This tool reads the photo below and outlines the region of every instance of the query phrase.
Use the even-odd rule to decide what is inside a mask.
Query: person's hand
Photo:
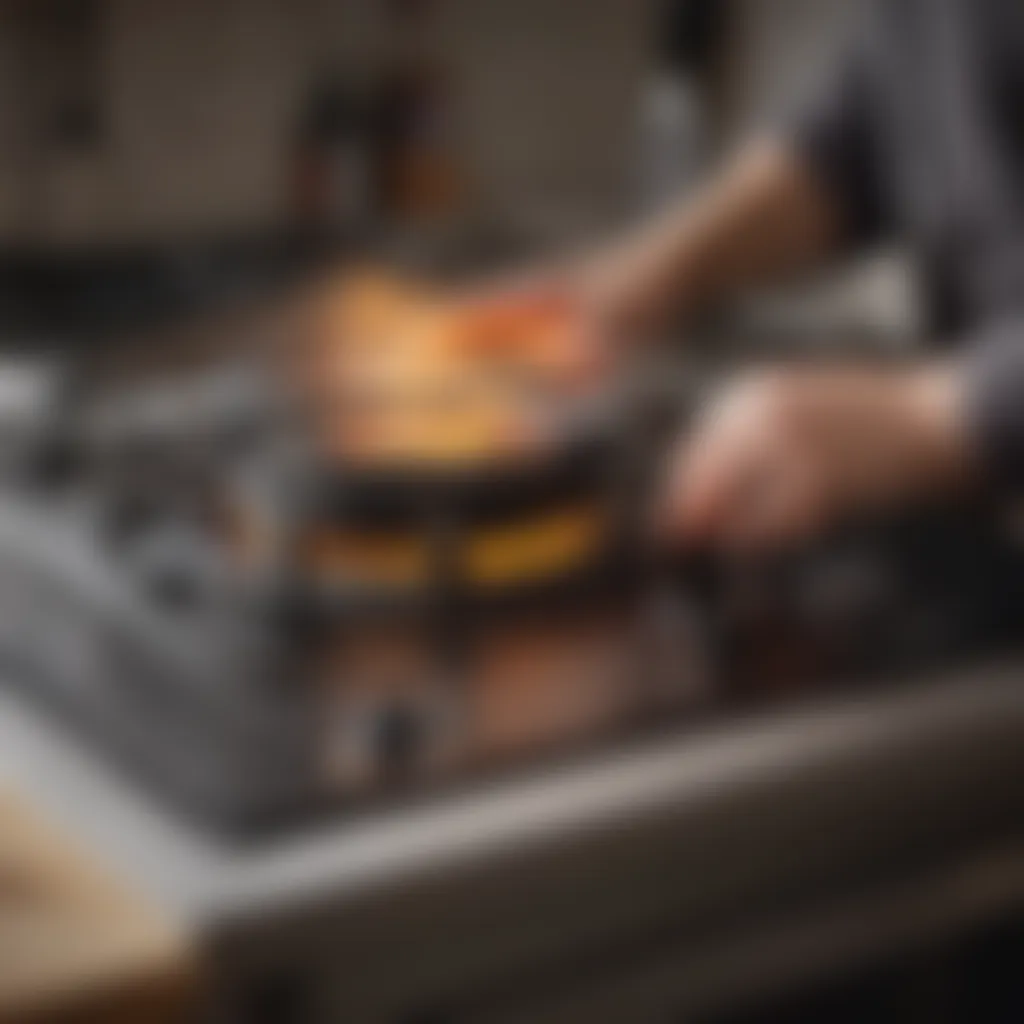
[[[667,539],[680,543],[742,549],[777,546],[797,541],[848,515],[889,509],[925,496],[934,496],[964,486],[971,476],[971,462],[960,409],[958,376],[951,368],[929,368],[909,370],[806,369],[755,374],[727,388],[675,453],[657,523]]]
[[[622,352],[649,334],[656,320],[648,287],[649,271],[645,264],[642,251],[626,245],[591,251],[563,268],[559,280],[574,298],[581,311],[592,339],[606,350],[615,353]]]
[[[620,359],[605,305],[604,284],[587,257],[552,263],[487,282],[463,293],[456,307],[460,329],[455,343],[465,352],[478,355],[519,355],[525,362],[550,371],[552,378],[572,386],[593,384],[611,376]]]
[[[465,294],[463,304],[483,320],[528,326],[529,319],[560,318],[567,328],[553,333],[549,352],[561,356],[569,376],[590,380],[610,376],[630,355],[633,348],[650,335],[659,322],[653,288],[656,278],[650,266],[650,254],[644,247],[619,243],[613,246],[593,248],[484,283]],[[683,291],[679,279],[673,285]],[[506,336],[515,337],[514,328]]]

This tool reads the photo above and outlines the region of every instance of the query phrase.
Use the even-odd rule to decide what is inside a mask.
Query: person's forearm
[[[822,191],[796,156],[780,142],[762,141],[746,149],[730,169],[694,197],[686,198],[613,246],[610,255],[622,288],[629,294],[623,310],[631,328],[655,326],[669,315],[688,315],[743,288],[814,264],[831,250],[837,235],[838,217]]]

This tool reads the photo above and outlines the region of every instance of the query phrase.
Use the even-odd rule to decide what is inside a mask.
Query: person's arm
[[[964,353],[955,360],[899,369],[868,370],[855,368],[776,370],[729,386],[677,451],[662,509],[662,527],[667,536],[695,544],[769,545],[797,539],[849,514],[895,507],[925,498],[981,489],[994,496],[1014,498],[1024,494],[1024,318],[1010,318],[962,338]]]
[[[823,82],[807,92],[804,102],[763,138],[748,146],[724,173],[696,193],[580,264],[581,290],[598,317],[613,334],[630,334],[660,324],[669,314],[688,314],[753,284],[762,283],[822,262],[839,251],[862,247],[887,232],[892,225],[883,147],[878,136],[878,107],[885,102],[884,84],[875,73],[873,48],[880,33],[870,4],[841,55],[829,65]]]
[[[675,206],[580,264],[578,283],[591,310],[605,329],[616,335],[642,333],[672,314],[686,315],[745,286],[815,264],[834,250],[841,232],[841,217],[830,195],[795,148],[782,139],[765,139],[748,147],[731,168],[695,196],[685,198]]]

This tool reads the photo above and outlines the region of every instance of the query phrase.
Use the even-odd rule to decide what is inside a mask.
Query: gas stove
[[[448,500],[416,502],[416,523],[430,535],[433,567],[415,594],[382,593],[357,578],[302,586],[280,563],[237,559],[237,523],[222,501],[226,492],[292,526],[296,494],[306,498],[317,473],[268,426],[266,381],[246,370],[210,371],[154,389],[128,388],[122,401],[68,385],[61,367],[12,367],[3,401],[0,500],[0,660],[4,677],[116,760],[125,772],[179,810],[224,836],[255,837],[327,815],[343,815],[475,784],[500,772],[523,771],[635,738],[829,686],[862,685],[885,670],[923,668],[1013,642],[1024,603],[1024,551],[994,516],[972,509],[934,510],[849,531],[756,565],[649,556],[638,542],[618,544],[581,570],[535,585],[488,591],[461,586],[449,570],[470,525]],[[648,461],[652,433],[629,438],[614,470]],[[294,530],[274,547],[294,553]]]

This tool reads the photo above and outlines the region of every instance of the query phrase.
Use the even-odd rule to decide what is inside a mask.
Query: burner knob
[[[371,695],[344,702],[333,710],[324,739],[323,767],[332,782],[348,790],[359,790],[390,782],[403,782],[431,776],[451,766],[461,751],[458,709],[444,696],[434,691],[421,690],[407,693]]]
[[[383,782],[409,780],[430,770],[437,757],[439,715],[419,697],[393,696],[369,701],[361,707],[351,708],[344,712],[328,745],[325,764],[332,778],[346,787],[362,788]]]
[[[126,554],[144,589],[153,599],[166,608],[183,611],[197,607],[206,595],[217,587],[216,552],[199,537],[186,530],[166,526],[163,530],[147,536]]]

